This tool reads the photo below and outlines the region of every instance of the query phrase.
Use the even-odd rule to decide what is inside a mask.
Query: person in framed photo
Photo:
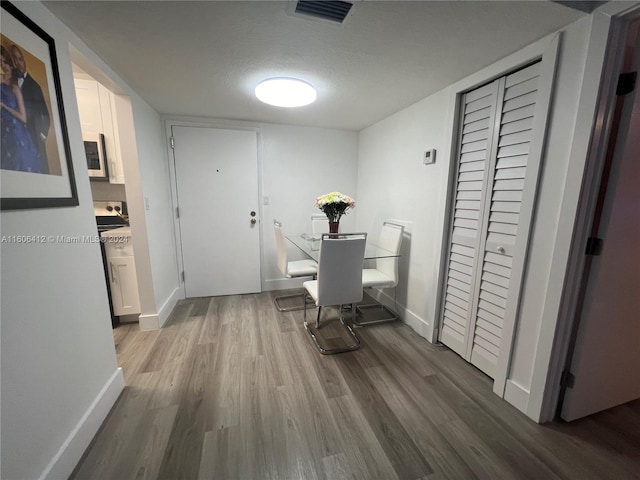
[[[42,173],[48,173],[48,165],[46,147],[46,141],[49,133],[50,123],[50,115],[44,97],[42,89],[33,77],[27,72],[27,64],[22,51],[15,43],[11,47],[11,52],[14,65],[18,78],[18,84],[21,90],[24,101],[27,114],[27,127],[31,135],[32,139],[38,150],[42,163]]]
[[[14,67],[13,60],[7,48],[3,44],[0,48],[1,72],[0,95],[0,124],[1,140],[0,168],[10,170],[38,173],[44,173],[43,163],[36,146],[27,127],[27,113],[22,93],[18,85],[16,69]]]

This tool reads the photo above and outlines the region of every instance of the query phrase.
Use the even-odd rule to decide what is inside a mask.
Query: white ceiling
[[[291,1],[125,1],[52,1],[44,3],[133,88],[160,113],[360,130],[574,21],[586,14],[549,1],[366,1],[357,1],[343,24],[293,15]],[[285,75],[306,79],[318,89],[318,100],[312,105],[295,109],[284,109],[261,104],[253,95],[254,86],[265,77]]]

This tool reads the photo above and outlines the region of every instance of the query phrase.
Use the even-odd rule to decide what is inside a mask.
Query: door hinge
[[[172,135],[170,138],[170,147],[173,149],[175,149],[175,143],[174,138]]]
[[[616,92],[616,96],[623,96],[628,94],[634,91],[636,83],[637,72],[629,72],[620,74],[617,85]]]
[[[182,283],[186,282],[185,281],[185,272],[183,271],[182,270],[181,275]]]
[[[570,371],[566,370],[562,372],[560,383],[561,387],[568,388],[573,388],[575,384],[575,377]]]
[[[176,218],[180,218],[180,216],[179,207],[176,207]]]
[[[589,237],[587,241],[585,255],[597,256],[600,255],[602,251],[603,241],[602,239],[595,237]]]

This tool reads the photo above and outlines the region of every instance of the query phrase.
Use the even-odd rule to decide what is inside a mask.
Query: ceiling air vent
[[[318,18],[320,18],[334,22],[342,23],[345,19],[353,5],[352,3],[338,0],[299,0],[296,5],[295,13],[312,16]]]

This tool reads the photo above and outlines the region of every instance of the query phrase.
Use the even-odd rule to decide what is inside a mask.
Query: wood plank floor
[[[401,322],[358,329],[363,346],[359,351],[321,357],[302,326],[302,312],[277,313],[272,300],[279,291],[252,295],[189,299],[178,303],[165,329],[141,333],[135,323],[114,329],[118,358],[128,384],[71,477],[75,479],[323,479],[432,479],[640,479],[640,400],[570,424],[537,425],[491,392],[491,380],[446,348],[430,344]],[[337,343],[336,322],[329,317],[320,334]]]

